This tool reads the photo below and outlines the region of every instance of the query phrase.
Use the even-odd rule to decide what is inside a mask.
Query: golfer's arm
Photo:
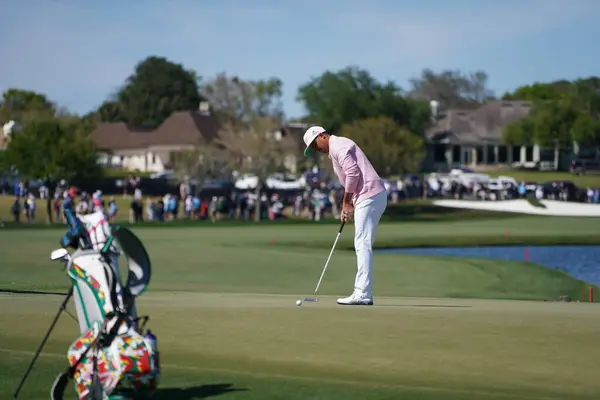
[[[344,156],[342,160],[341,166],[346,176],[344,184],[345,191],[344,196],[344,203],[352,203],[352,197],[357,188],[360,178],[360,170],[358,167],[356,160],[349,150]]]
[[[345,192],[344,195],[343,200],[343,204],[352,204],[352,199],[353,193]]]

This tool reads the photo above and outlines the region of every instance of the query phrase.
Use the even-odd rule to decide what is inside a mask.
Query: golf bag
[[[144,247],[131,231],[127,230],[125,238],[121,238],[120,242],[126,241],[125,245],[129,251],[125,254],[128,259],[129,279],[126,286],[116,285],[117,296],[122,298],[128,315],[135,319],[137,318],[137,311],[135,303],[135,298],[146,290],[150,277],[150,264],[149,259]],[[108,263],[112,268],[119,282],[121,278],[121,272],[119,264],[119,257],[121,253],[115,245],[113,233],[104,212],[100,211],[94,213],[85,215],[77,215],[86,228],[94,250],[101,252]],[[89,326],[84,325],[83,320],[80,315],[79,321],[82,334]]]
[[[143,333],[146,317],[138,319],[135,299],[145,291],[149,283],[151,274],[150,260],[142,243],[129,229],[117,226],[111,228],[102,212],[79,217],[90,233],[93,249],[78,249],[69,255],[65,249],[63,259],[73,286],[73,293],[81,334],[68,349],[69,370],[55,381],[52,391],[52,399],[62,399],[69,377],[74,380],[76,393],[79,399],[101,400],[114,399],[140,399],[149,398],[157,387],[159,376],[159,364],[156,337],[149,331]],[[119,261],[120,253],[126,257],[129,271],[126,284],[121,284]]]

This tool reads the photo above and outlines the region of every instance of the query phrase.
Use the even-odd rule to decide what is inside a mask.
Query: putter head
[[[314,298],[306,298],[302,301],[307,302],[316,302],[319,300],[316,297]]]
[[[51,391],[51,400],[63,400],[66,389],[69,382],[69,375],[66,373],[62,373],[56,378],[52,386]]]

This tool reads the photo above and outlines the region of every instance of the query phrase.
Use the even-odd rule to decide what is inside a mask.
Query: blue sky
[[[439,70],[449,68],[467,71],[482,69],[489,73],[491,87],[498,95],[526,83],[600,75],[600,1],[596,0],[369,0],[168,0],[16,0],[3,2],[0,26],[0,90],[15,87],[42,92],[71,111],[84,113],[96,107],[130,75],[136,63],[149,55],[163,56],[181,63],[207,79],[223,71],[249,80],[278,76],[284,83],[284,107],[288,117],[300,116],[304,110],[295,100],[298,86],[327,70],[337,70],[349,65],[356,65],[367,69],[380,80],[392,79],[403,87],[424,68]]]

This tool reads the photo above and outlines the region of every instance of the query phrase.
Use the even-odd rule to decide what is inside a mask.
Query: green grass
[[[14,196],[0,195],[0,221],[7,223],[13,222],[13,216],[11,213],[11,207],[14,202],[15,198]],[[129,219],[129,208],[131,199],[126,199],[122,196],[118,195],[114,197],[119,208],[118,220],[125,220],[125,221]],[[47,211],[47,205],[46,200],[36,199],[36,222],[39,224],[44,224],[48,223]],[[22,222],[27,221],[22,214],[21,219]],[[111,199],[109,195],[105,200]],[[55,220],[54,212],[53,214],[53,219]]]
[[[383,217],[383,221],[424,221],[422,222],[481,219],[499,219],[507,217],[514,217],[514,214],[505,213],[454,209],[435,206],[429,201],[415,200],[393,204],[389,204]],[[14,197],[10,196],[0,196],[0,221],[4,221],[6,228],[38,228],[58,227],[63,228],[64,224],[54,218],[54,223],[50,225],[46,213],[46,202],[40,199],[36,200],[37,212],[36,224],[26,224],[24,217],[21,224],[13,223],[13,216],[9,213]],[[164,226],[165,224],[173,226],[189,226],[212,225],[211,220],[199,221],[190,221],[184,218],[183,212],[178,220],[164,223],[152,222],[143,222],[151,226]],[[119,210],[115,221],[127,224],[129,219],[129,200],[119,196],[115,196]],[[307,223],[315,223],[308,219],[308,215],[298,218],[293,218],[272,222],[265,219],[262,223],[288,224]],[[241,225],[254,224],[253,220],[245,221],[237,221],[224,218],[217,221],[218,224]],[[333,219],[329,212],[319,223],[340,223]],[[287,215],[291,215],[290,209]]]
[[[475,300],[381,299],[381,306],[368,309],[336,308],[327,297],[324,302],[295,307],[293,296],[285,296],[149,293],[140,303],[141,311],[152,314],[151,326],[158,336],[164,373],[161,386],[167,393],[179,388],[200,392],[203,385],[224,385],[237,390],[218,397],[226,399],[595,399],[599,393],[595,368],[600,352],[596,343],[600,323],[597,318],[598,306],[585,304],[529,303]],[[59,304],[59,297],[1,297],[3,326],[10,324],[10,332],[3,332],[0,367],[0,387],[7,391],[13,388]],[[52,379],[65,364],[64,353],[76,330],[75,322],[64,315],[24,390],[22,398],[30,399],[45,398]],[[174,399],[200,398],[182,394]],[[168,399],[164,391],[159,398]]]
[[[478,259],[377,254],[374,281],[376,307],[367,308],[338,307],[334,297],[350,293],[356,268],[351,246],[352,226],[347,227],[322,284],[320,301],[296,307],[293,302],[312,293],[337,230],[332,224],[214,226],[206,224],[199,228],[134,228],[144,242],[153,261],[154,272],[150,290],[140,298],[140,312],[151,316],[150,327],[158,335],[164,374],[157,399],[193,399],[208,398],[249,400],[282,399],[597,399],[600,394],[596,370],[600,349],[596,344],[600,324],[598,304],[553,302],[560,294],[584,301],[588,284],[534,264]],[[502,238],[542,238],[548,241],[597,236],[597,223],[594,219],[515,217],[499,219],[385,223],[379,227],[377,243],[388,247],[413,242],[446,244],[461,237],[492,241]],[[0,399],[8,399],[60,304],[60,296],[42,295],[0,294]],[[48,261],[49,254],[57,245],[59,231],[52,229],[0,230],[0,288],[65,291],[69,281],[59,266]],[[20,399],[45,399],[52,380],[66,365],[66,348],[76,338],[77,323],[63,314]]]
[[[578,175],[567,172],[541,171],[528,171],[507,169],[509,170],[496,170],[482,171],[493,177],[502,176],[511,176],[519,182],[522,181],[528,181],[542,183],[552,181],[571,181],[576,185],[582,188],[593,187],[600,187],[600,174],[595,174],[578,176]]]

